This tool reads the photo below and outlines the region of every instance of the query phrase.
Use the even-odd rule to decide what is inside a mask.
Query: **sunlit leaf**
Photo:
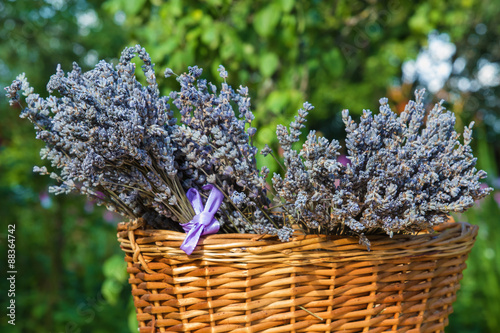
[[[280,6],[274,3],[271,3],[264,8],[259,11],[255,16],[253,23],[255,29],[260,36],[266,37],[273,33],[279,21],[281,13]]]
[[[293,8],[295,4],[295,0],[281,0],[281,6],[284,12],[286,13],[290,12]]]
[[[103,272],[106,278],[115,280],[121,282],[126,281],[128,275],[126,272],[126,264],[123,258],[123,256],[119,255],[114,255],[106,260],[103,265]]]
[[[274,53],[269,52],[262,56],[259,62],[259,69],[263,76],[268,77],[272,75],[277,69],[279,64],[279,60],[278,56]]]
[[[107,302],[113,305],[118,301],[118,297],[124,285],[120,283],[113,279],[106,279],[103,284],[101,290],[104,297]]]

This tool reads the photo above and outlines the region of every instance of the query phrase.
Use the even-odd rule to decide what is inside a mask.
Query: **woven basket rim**
[[[291,241],[283,243],[274,236],[250,234],[215,234],[202,237],[192,254],[188,256],[180,248],[186,234],[174,231],[155,229],[144,229],[141,222],[135,221],[119,223],[117,236],[123,251],[143,256],[146,263],[150,257],[165,256],[181,261],[201,260],[223,262],[255,263],[285,261],[291,265],[298,265],[334,262],[377,260],[390,260],[410,257],[414,260],[428,260],[430,256],[437,258],[460,255],[469,251],[473,246],[478,230],[478,226],[465,223],[449,223],[438,225],[433,233],[422,233],[415,235],[396,235],[392,238],[383,235],[367,236],[371,243],[370,251],[355,237],[317,235],[296,235]]]

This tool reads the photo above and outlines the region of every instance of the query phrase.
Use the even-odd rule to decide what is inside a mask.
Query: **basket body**
[[[140,332],[338,332],[443,332],[451,312],[467,257],[474,243],[478,227],[465,224],[454,223],[441,226],[432,234],[407,235],[388,237],[371,237],[371,252],[356,239],[310,235],[297,237],[290,242],[282,243],[272,237],[243,234],[217,234],[201,238],[193,254],[188,256],[179,248],[186,234],[162,230],[145,230],[123,223],[118,226],[118,239],[125,252]]]

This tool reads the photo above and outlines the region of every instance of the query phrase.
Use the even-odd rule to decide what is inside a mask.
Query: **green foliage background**
[[[339,110],[346,108],[359,115],[364,107],[376,110],[379,97],[388,96],[397,110],[406,103],[416,85],[401,82],[402,62],[415,58],[427,42],[427,35],[434,30],[448,34],[458,50],[453,58],[467,58],[467,75],[473,77],[477,73],[479,59],[500,62],[500,28],[496,22],[499,12],[498,1],[461,0],[399,1],[301,1],[297,0],[239,1],[217,0],[196,1],[124,0],[57,0],[33,1],[0,1],[0,87],[4,87],[23,71],[38,92],[45,96],[45,85],[59,62],[66,71],[74,60],[88,70],[100,59],[116,62],[123,47],[139,43],[149,51],[160,73],[168,66],[178,74],[194,64],[204,68],[206,78],[219,82],[216,68],[223,63],[229,72],[229,83],[234,86],[245,85],[250,89],[258,129],[257,144],[261,148],[266,142],[276,147],[274,131],[278,123],[288,124],[298,108],[306,100],[317,106],[309,120],[308,127],[319,131],[329,138],[344,139]],[[16,225],[16,326],[7,325],[8,317],[2,312],[0,323],[11,332],[134,332],[136,323],[124,266],[114,230],[117,219],[80,197],[54,197],[46,194],[50,180],[31,173],[33,165],[42,165],[38,154],[41,144],[35,140],[32,126],[18,118],[19,110],[11,109],[2,93],[0,101],[0,210],[2,215],[0,234],[1,253],[7,253],[7,224]],[[450,318],[449,332],[500,332],[500,247],[499,206],[493,194],[475,208],[456,218],[480,225],[480,235],[470,257],[454,313]],[[500,131],[498,85],[471,92],[460,91],[453,83],[452,76],[443,89],[436,94],[435,99],[444,97],[454,103],[448,106],[458,114],[460,125],[474,119],[477,124],[475,147],[480,166],[489,172],[490,185],[497,185]],[[177,86],[175,80],[160,79],[164,94]],[[475,29],[479,23],[488,29],[476,43]],[[4,276],[0,282],[2,293],[9,288]],[[272,161],[261,158],[259,162],[274,165]]]

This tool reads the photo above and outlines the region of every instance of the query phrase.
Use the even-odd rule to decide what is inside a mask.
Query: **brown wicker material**
[[[162,230],[143,230],[138,221],[131,224],[119,224],[118,239],[125,254],[141,333],[152,332],[269,332],[443,332],[451,312],[467,257],[474,243],[478,227],[467,224],[454,223],[441,226],[436,233],[387,237],[371,237],[371,252],[355,238],[330,237],[313,235],[297,236],[292,242],[282,243],[272,237],[247,234],[217,234],[202,238],[192,255],[188,256],[179,248],[186,234]]]

